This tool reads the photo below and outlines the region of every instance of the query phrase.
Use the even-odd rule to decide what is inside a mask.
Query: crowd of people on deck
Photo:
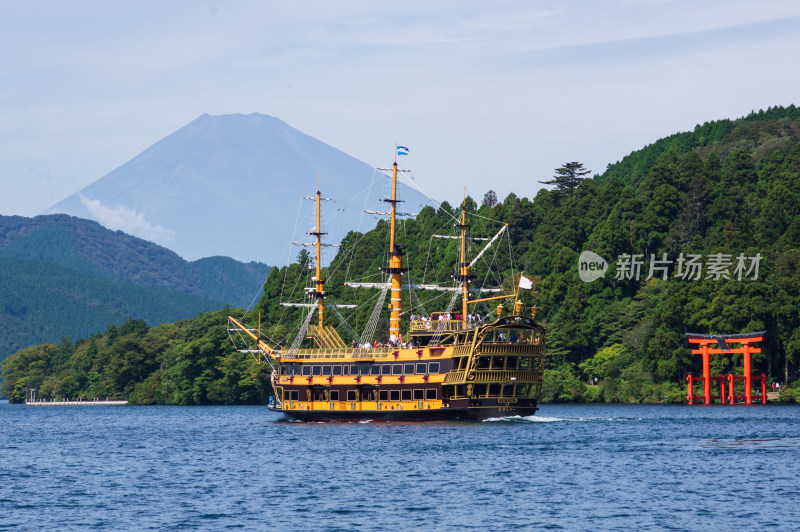
[[[421,314],[411,314],[410,316],[410,321],[428,321],[426,322],[435,321],[462,321],[463,317],[461,313],[431,313],[428,317]],[[466,317],[468,326],[477,325],[483,323],[489,319],[489,313],[483,316],[478,313],[468,313]]]
[[[359,343],[354,340],[351,347],[364,349],[389,347],[390,348],[413,348],[417,347],[416,341],[413,338],[409,341],[405,341],[401,333],[399,336],[392,333],[387,342],[379,342],[381,341]]]
[[[354,340],[351,345],[352,348],[357,349],[384,348],[382,347],[395,348],[414,348],[418,346],[413,338],[409,341],[404,340],[402,334],[398,335],[392,333],[387,342],[380,342],[380,341],[360,343]],[[431,313],[428,317],[421,314],[411,314],[409,317],[411,321],[419,321],[428,322],[428,328],[430,328],[430,322],[437,321],[462,321],[462,313]],[[489,313],[483,316],[478,313],[467,313],[467,323],[469,327],[476,326],[484,323],[489,320]]]

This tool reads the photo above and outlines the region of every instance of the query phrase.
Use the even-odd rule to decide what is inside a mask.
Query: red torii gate
[[[744,398],[747,405],[752,405],[752,388],[753,380],[760,381],[761,385],[761,396],[762,404],[766,404],[766,375],[751,376],[751,353],[761,353],[761,349],[752,347],[751,344],[763,341],[765,331],[759,332],[728,335],[712,335],[692,333],[684,333],[690,344],[699,344],[699,349],[693,349],[691,354],[701,354],[703,358],[703,377],[695,377],[691,374],[687,376],[688,386],[687,397],[689,404],[694,404],[695,396],[693,392],[694,382],[701,381],[703,385],[705,405],[709,405],[716,396],[712,397],[711,392],[711,380],[720,382],[720,403],[726,404],[725,382],[728,382],[729,390],[727,396],[728,404],[734,404],[736,399]],[[743,354],[743,377],[735,377],[734,375],[711,377],[710,372],[710,354],[733,354],[738,353]],[[743,397],[735,395],[734,386],[736,380],[745,380],[745,393]],[[728,346],[728,342],[742,344],[739,348],[732,349]],[[710,344],[717,344],[717,348],[711,349]]]

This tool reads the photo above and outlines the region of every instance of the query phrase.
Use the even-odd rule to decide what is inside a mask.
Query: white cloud
[[[100,200],[93,200],[79,194],[80,200],[87,209],[91,217],[106,227],[113,230],[121,230],[126,233],[160,244],[165,245],[175,240],[176,232],[158,225],[154,225],[146,221],[143,214],[119,205],[111,207],[103,205]]]

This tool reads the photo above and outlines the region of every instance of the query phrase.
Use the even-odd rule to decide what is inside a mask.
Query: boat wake
[[[553,417],[535,416],[536,415],[528,416],[520,416],[510,416],[490,418],[483,420],[483,422],[503,422],[526,423],[548,423],[564,421],[572,421],[574,420]]]
[[[602,421],[607,422],[630,421],[641,420],[641,418],[614,418],[592,417],[568,418],[549,417],[532,415],[533,416],[509,416],[484,419],[483,422],[501,422],[524,423],[543,423],[566,422],[593,422]]]

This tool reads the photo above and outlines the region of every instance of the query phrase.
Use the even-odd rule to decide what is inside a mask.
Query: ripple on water
[[[800,450],[799,408],[705,408],[608,405],[542,405],[538,416],[495,418],[486,422],[306,424],[278,421],[282,416],[254,407],[208,408],[39,409],[0,404],[0,528],[81,530],[89,528],[218,530],[226,528],[265,529],[478,529],[750,529],[754,523],[800,522],[800,460],[788,459],[786,453],[767,450]],[[731,485],[731,479],[746,479],[744,488],[710,496],[709,487]]]
[[[711,449],[730,449],[753,450],[769,449],[782,450],[793,450],[800,449],[800,438],[794,437],[786,438],[771,438],[761,439],[753,438],[731,439],[715,439],[700,444],[701,447]]]

